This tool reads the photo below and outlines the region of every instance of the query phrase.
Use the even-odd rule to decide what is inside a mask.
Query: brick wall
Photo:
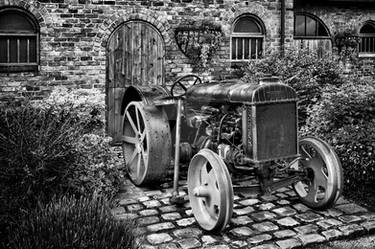
[[[272,0],[247,1],[229,0],[96,0],[0,0],[0,7],[13,6],[18,6],[29,11],[37,18],[40,28],[40,70],[36,73],[0,74],[0,90],[2,99],[15,95],[28,94],[44,95],[56,85],[64,85],[69,87],[90,88],[99,88],[104,89],[106,76],[106,49],[107,41],[112,31],[123,22],[134,19],[144,20],[156,26],[164,39],[166,49],[165,66],[166,82],[170,82],[178,76],[191,73],[193,69],[188,58],[178,49],[174,37],[174,29],[180,25],[193,21],[201,20],[212,21],[222,26],[224,37],[211,65],[211,76],[215,78],[221,78],[230,74],[229,49],[231,26],[236,17],[245,13],[253,14],[259,17],[264,23],[266,29],[265,48],[280,48],[280,1]],[[293,0],[287,0],[286,37],[287,42],[292,39],[293,27]]]

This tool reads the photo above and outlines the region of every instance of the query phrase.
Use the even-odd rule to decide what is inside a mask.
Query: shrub
[[[104,99],[100,104],[101,98],[97,91],[81,90],[69,91],[65,89],[57,89],[48,99],[39,101],[31,101],[27,100],[17,105],[11,104],[0,109],[0,246],[6,236],[9,225],[18,221],[26,211],[35,207],[38,202],[45,203],[49,201],[52,196],[68,193],[78,196],[83,195],[90,195],[95,192],[111,198],[118,191],[121,176],[112,157],[112,149],[109,144],[110,139],[104,136]]]
[[[340,86],[343,82],[343,78],[340,76],[342,71],[337,61],[328,55],[324,57],[318,57],[317,54],[304,50],[286,50],[284,56],[279,52],[271,52],[271,54],[260,60],[252,60],[243,68],[244,72],[244,80],[249,82],[257,80],[267,75],[273,75],[278,76],[297,91],[299,99],[299,111],[300,125],[303,125],[307,116],[307,107],[318,102],[321,97],[322,89],[327,85],[333,85]]]
[[[340,88],[333,87],[329,87],[323,97],[321,102],[310,109],[307,121],[307,125],[302,129],[303,133],[316,135],[325,138],[330,144],[334,146],[339,156],[343,166],[345,181],[345,188],[352,192],[359,191],[354,194],[360,197],[371,188],[374,190],[373,184],[375,181],[375,159],[374,155],[375,141],[375,86],[371,81],[358,80],[347,83]]]
[[[64,197],[53,200],[47,205],[32,211],[23,222],[14,228],[10,235],[10,242],[11,248],[18,249],[47,249],[52,248],[57,249],[74,248],[79,249],[84,248],[99,249],[134,248],[136,245],[133,230],[135,224],[131,221],[116,220],[112,215],[105,199],[99,198],[82,197],[78,200],[71,197]]]

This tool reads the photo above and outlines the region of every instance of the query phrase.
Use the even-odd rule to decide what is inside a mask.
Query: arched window
[[[373,22],[369,21],[364,24],[360,30],[360,33],[359,33],[361,41],[359,45],[359,51],[360,55],[367,55],[365,54],[371,55],[375,54],[375,22]]]
[[[27,12],[17,8],[6,8],[0,10],[0,72],[14,72],[37,71],[39,59],[39,28],[33,16]]]
[[[297,47],[301,49],[306,49],[310,51],[317,52],[318,56],[322,56],[327,53],[331,53],[332,49],[332,42],[328,30],[322,21],[316,17],[310,14],[302,13],[296,13],[294,23],[294,42]]]
[[[246,61],[250,59],[258,59],[263,53],[264,27],[261,20],[251,15],[245,15],[238,18],[234,23],[232,28],[231,41],[231,62],[239,62]]]

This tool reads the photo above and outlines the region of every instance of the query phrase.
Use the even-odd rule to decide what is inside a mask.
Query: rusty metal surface
[[[297,101],[297,94],[292,88],[284,84],[276,82],[264,83],[260,84],[256,82],[254,83],[249,83],[239,80],[231,80],[192,86],[187,92],[187,100],[192,102],[213,103],[240,103],[249,104],[264,103],[286,101]]]

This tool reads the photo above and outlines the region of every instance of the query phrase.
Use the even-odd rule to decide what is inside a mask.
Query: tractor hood
[[[265,79],[255,83],[253,82],[246,82],[239,80],[234,80],[217,82],[195,85],[188,89],[186,96],[187,101],[192,102],[207,103],[205,104],[214,103],[239,103],[250,104],[274,102],[297,101],[297,95],[294,89],[282,83],[274,78],[269,79]]]

